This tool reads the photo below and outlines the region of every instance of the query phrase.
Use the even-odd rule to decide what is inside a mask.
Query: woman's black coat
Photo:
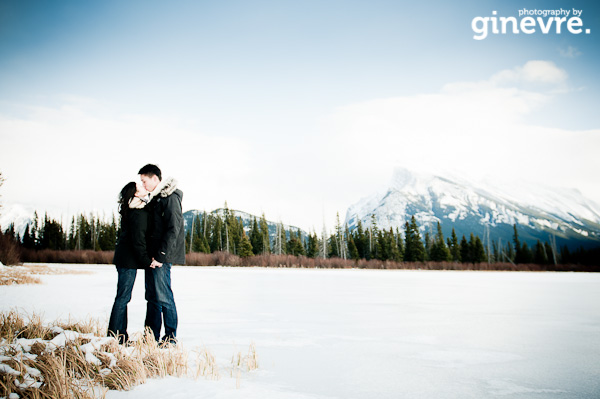
[[[121,220],[121,230],[117,242],[113,262],[117,267],[142,269],[148,267],[152,261],[147,250],[147,234],[149,219],[149,212],[144,208],[140,209],[129,209],[127,213]]]

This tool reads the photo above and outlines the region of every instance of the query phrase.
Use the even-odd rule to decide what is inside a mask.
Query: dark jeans
[[[175,340],[178,321],[177,311],[171,286],[171,263],[163,263],[161,268],[147,269],[145,276],[147,308],[145,325],[150,327],[156,340],[159,340],[162,323],[164,320],[165,334],[162,340]]]
[[[137,271],[136,269],[117,267],[118,277],[117,292],[109,320],[108,333],[109,336],[117,336],[121,344],[128,340],[127,327],[127,306],[131,299],[132,291],[136,277]]]

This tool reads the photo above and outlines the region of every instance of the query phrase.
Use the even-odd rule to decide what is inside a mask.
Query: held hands
[[[162,267],[163,263],[157,261],[153,258],[151,263],[150,268],[154,268],[153,269],[157,267],[159,268]]]

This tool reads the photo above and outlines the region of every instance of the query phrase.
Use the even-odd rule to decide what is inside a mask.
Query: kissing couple
[[[177,311],[171,284],[171,268],[173,264],[185,264],[185,254],[184,223],[182,209],[182,191],[177,188],[177,181],[172,178],[162,179],[162,173],[158,166],[149,163],[139,170],[140,182],[131,182],[125,185],[119,195],[120,228],[113,261],[118,273],[117,291],[109,320],[108,335],[117,337],[121,344],[128,342],[127,323],[127,306],[131,299],[132,291],[138,269],[143,269],[145,276],[145,297],[147,304],[145,326],[151,330],[157,342],[175,344],[178,321]],[[165,334],[160,338],[163,321]]]

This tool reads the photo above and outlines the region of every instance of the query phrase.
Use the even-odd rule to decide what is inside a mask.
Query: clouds
[[[495,85],[529,83],[537,83],[551,85],[561,85],[565,83],[568,77],[567,73],[562,69],[557,67],[553,62],[540,60],[533,60],[525,63],[525,65],[516,67],[512,69],[502,71],[491,77],[490,81]]]
[[[43,203],[48,207],[66,207],[68,203],[73,208],[89,211],[95,208],[113,209],[116,193],[126,182],[137,178],[137,170],[146,163],[153,162],[159,164],[167,174],[183,175],[182,183],[214,186],[243,175],[243,166],[249,162],[246,151],[247,146],[241,139],[223,138],[186,125],[182,121],[148,115],[121,115],[115,112],[93,112],[87,101],[71,101],[59,107],[39,107],[20,110],[26,114],[19,118],[0,115],[0,135],[3,143],[1,169],[11,179],[6,188],[7,194],[14,202],[29,203],[34,202]]]
[[[434,93],[373,100],[341,107],[331,116],[330,123],[337,135],[337,140],[344,140],[346,153],[360,153],[360,166],[354,167],[373,176],[378,176],[397,165],[437,173],[449,170],[474,178],[501,176],[508,178],[519,178],[542,182],[551,186],[571,186],[575,183],[589,195],[600,198],[600,193],[595,187],[595,171],[600,170],[600,163],[594,152],[600,145],[600,130],[580,131],[543,127],[529,122],[528,117],[549,102],[555,100],[568,81],[568,74],[550,61],[530,61],[521,66],[498,72],[483,82],[459,82],[445,85],[438,93]]]
[[[228,201],[229,206],[309,229],[320,231],[323,219],[332,228],[337,211],[343,216],[348,206],[388,184],[394,168],[400,166],[436,173],[449,171],[475,179],[492,176],[536,180],[551,186],[577,187],[597,201],[600,194],[594,183],[600,164],[595,152],[600,146],[600,130],[573,130],[544,127],[530,122],[530,116],[559,99],[569,83],[568,73],[549,61],[529,61],[520,66],[494,73],[486,80],[448,83],[435,92],[375,99],[336,107],[325,117],[303,114],[296,120],[258,118],[247,125],[224,119],[220,125],[216,119],[170,117],[161,115],[123,113],[108,104],[85,98],[65,97],[55,106],[26,107],[13,105],[12,112],[0,114],[0,169],[8,179],[3,189],[4,201],[32,204],[39,209],[62,209],[66,212],[101,210],[109,213],[116,209],[116,194],[127,181],[136,179],[139,168],[148,162],[157,163],[165,174],[177,178],[184,192],[184,209],[213,210]],[[221,118],[229,117],[225,109]]]
[[[577,48],[569,45],[567,48],[559,48],[559,52],[561,56],[567,58],[572,58],[570,59],[576,58],[582,55],[583,53]]]

